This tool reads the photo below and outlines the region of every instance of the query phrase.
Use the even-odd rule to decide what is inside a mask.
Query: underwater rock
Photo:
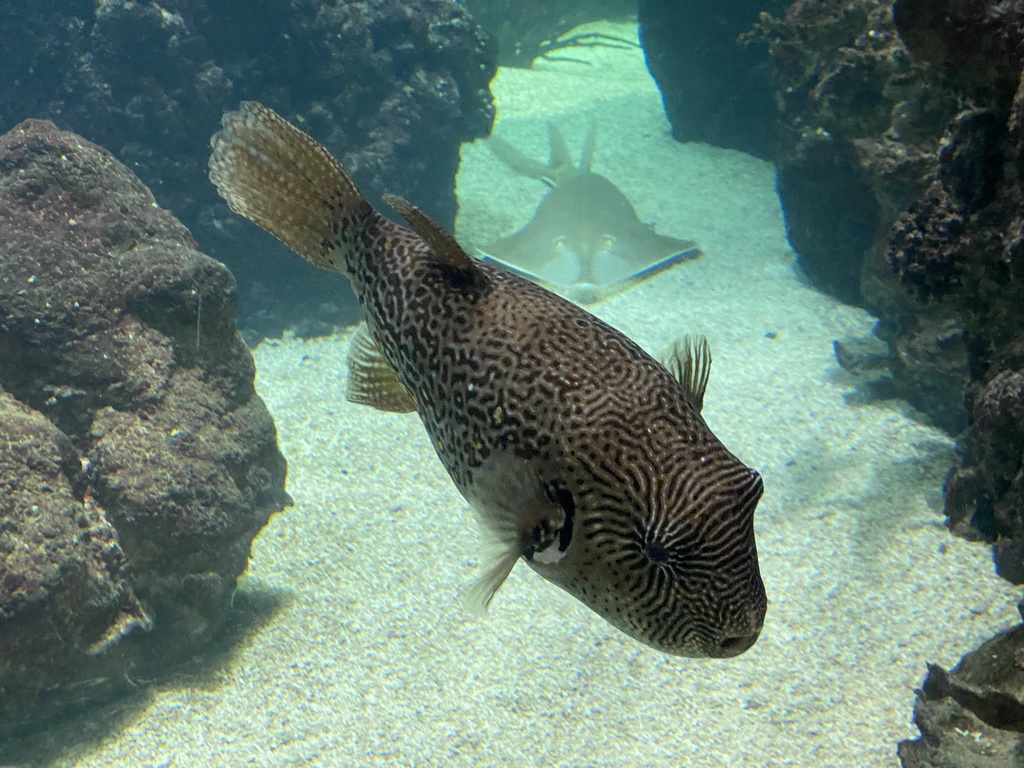
[[[1016,89],[1024,50],[1020,45],[1024,34],[1024,17],[1021,12],[1021,3],[1013,1],[993,2],[989,0],[896,0],[893,11],[895,27],[915,57],[955,72],[958,80],[966,86],[1010,92]]]
[[[777,188],[783,207],[788,238],[806,275],[819,288],[850,304],[862,303],[860,286],[864,255],[874,240],[880,212],[872,190],[861,168],[855,151],[849,143],[835,140],[829,133],[805,136],[777,172]]]
[[[991,542],[998,573],[1014,583],[1024,583],[1024,479],[1019,466],[1024,446],[1024,272],[1024,88],[1024,3],[944,2],[927,3],[899,0],[894,7],[894,21],[914,56],[943,72],[944,82],[956,92],[963,106],[950,120],[938,142],[938,167],[928,191],[899,217],[888,238],[886,259],[901,288],[919,300],[956,312],[963,326],[970,380],[965,392],[970,423],[958,446],[958,464],[946,482],[946,514],[955,533]]]
[[[894,29],[891,0],[879,3],[874,0],[797,0],[780,19],[764,13],[745,39],[766,40],[781,86],[776,95],[781,111],[778,186],[789,237],[807,277],[818,287],[847,302],[864,305],[880,318],[876,334],[890,346],[888,371],[870,387],[877,398],[903,397],[932,422],[956,435],[968,422],[962,396],[967,382],[967,358],[960,315],[955,308],[912,295],[893,272],[890,241],[903,223],[906,227],[907,254],[919,254],[916,222],[931,215],[924,211],[943,162],[943,140],[959,108],[958,94],[937,69],[915,59]],[[954,171],[978,180],[977,168],[962,162]],[[979,186],[965,181],[956,187],[965,191]]]
[[[972,424],[958,451],[962,463],[951,475],[946,484],[946,511],[954,531],[969,538],[979,538],[994,542],[993,552],[998,573],[1013,583],[1024,584],[1024,517],[1020,514],[1024,506],[1024,482],[1021,477],[1021,458],[1024,454],[1024,329],[1014,340],[999,351],[983,378],[971,388]]]
[[[91,660],[132,631],[151,629],[152,622],[134,592],[131,570],[116,533],[100,509],[86,498],[82,484],[81,459],[68,437],[37,412],[0,390],[0,426],[4,439],[0,443],[0,669],[0,711],[5,719],[18,717],[18,701],[30,702],[51,685],[76,678],[82,665],[110,667],[106,660]]]
[[[900,742],[898,752],[903,768],[1007,768],[1024,766],[1024,758],[1018,745],[1024,728],[1024,625],[1019,625],[998,635],[966,655],[950,673],[935,665],[929,665],[925,680],[918,692],[913,719],[923,735],[917,740]]]
[[[771,68],[763,41],[739,40],[757,19],[759,13],[777,6],[768,0],[747,0],[711,4],[697,0],[640,0],[638,13],[641,37],[649,70],[660,88],[674,137],[681,142],[696,141],[744,151],[766,159],[774,159],[777,153],[776,109]]]
[[[918,313],[905,315],[908,326],[894,328],[885,322],[877,323],[872,333],[865,337],[838,339],[834,342],[837,362],[858,379],[857,392],[846,397],[847,402],[862,404],[891,399],[906,399],[920,412],[919,416],[951,434],[959,434],[967,424],[962,394],[968,377],[963,329],[958,320],[938,306],[920,307]]]
[[[1018,468],[1022,444],[1020,376],[1024,370],[1020,348],[1024,330],[1024,118],[1024,2],[900,0],[796,0],[781,19],[764,14],[748,37],[766,40],[782,86],[776,95],[782,111],[779,187],[790,236],[807,274],[818,286],[849,301],[859,301],[880,318],[876,333],[890,348],[888,371],[876,380],[878,397],[903,397],[935,423],[960,438],[957,462],[946,483],[946,511],[951,528],[961,535],[993,542],[998,572],[1015,583],[1024,583],[1024,477]],[[842,358],[855,367],[860,364],[848,353]],[[826,178],[830,192],[820,190]]]
[[[174,211],[196,236],[203,251],[227,263],[240,283],[240,322],[251,341],[292,328],[304,335],[321,334],[359,319],[354,299],[344,281],[290,265],[273,253],[279,246],[228,213],[206,178],[205,163],[209,138],[219,124],[221,114],[245,99],[260,99],[307,127],[352,167],[362,188],[375,199],[389,189],[421,202],[433,217],[451,227],[457,210],[454,186],[461,143],[488,135],[494,117],[489,82],[495,71],[496,45],[457,3],[446,0],[380,0],[268,2],[261,0],[161,0],[160,4],[125,0],[8,0],[0,4],[0,132],[27,118],[47,118],[109,149],[148,185],[162,206]]]
[[[284,491],[285,468],[272,420],[254,389],[254,362],[234,326],[236,283],[223,265],[197,251],[189,232],[155,201],[143,184],[108,152],[46,121],[28,120],[0,138],[0,384],[0,423],[2,431],[0,502],[0,734],[25,725],[66,705],[88,703],[195,650],[221,627],[237,579],[246,568],[252,540],[270,518],[290,501]]]
[[[863,304],[862,269],[873,247],[902,210],[925,189],[936,166],[936,140],[956,110],[955,94],[942,87],[940,75],[911,58],[892,25],[891,1],[861,0],[796,0],[781,19],[764,14],[745,39],[767,42],[781,87],[776,95],[780,110],[779,191],[789,236],[805,271],[815,285],[849,303]]]

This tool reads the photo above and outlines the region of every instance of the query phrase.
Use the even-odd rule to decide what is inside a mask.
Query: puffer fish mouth
[[[759,616],[752,613],[748,620],[752,629],[738,628],[728,631],[717,641],[717,646],[708,649],[708,657],[715,658],[730,658],[740,655],[750,649],[758,640],[763,628],[763,613]]]
[[[751,648],[756,642],[759,637],[761,629],[744,635],[729,636],[720,641],[719,645],[720,653],[715,656],[715,658],[728,658],[740,655]]]

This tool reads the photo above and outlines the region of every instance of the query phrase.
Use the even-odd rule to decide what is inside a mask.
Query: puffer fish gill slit
[[[413,228],[400,227],[373,209],[327,150],[265,106],[250,102],[224,117],[223,128],[212,140],[210,177],[232,209],[254,221],[313,264],[347,274],[364,310],[368,335],[353,345],[354,399],[392,410],[417,410],[446,471],[500,546],[474,595],[485,605],[519,558],[620,629],[649,646],[677,655],[723,657],[739,654],[755,643],[767,606],[754,543],[753,514],[763,489],[759,475],[732,455],[713,434],[700,414],[710,358],[702,338],[675,353],[672,373],[617,330],[543,288],[469,257],[448,234],[399,197],[388,201]]]

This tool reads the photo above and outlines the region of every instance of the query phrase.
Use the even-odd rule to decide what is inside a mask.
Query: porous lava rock
[[[861,275],[866,258],[899,213],[926,188],[936,167],[938,137],[956,110],[956,95],[941,86],[938,74],[911,57],[892,24],[892,0],[796,0],[780,18],[763,13],[748,39],[765,41],[777,71],[779,116],[779,191],[790,239],[808,276],[818,287],[850,303],[864,304]]]
[[[200,647],[222,626],[236,581],[246,568],[252,540],[271,517],[289,502],[284,486],[286,468],[271,417],[254,389],[254,362],[234,323],[237,284],[224,265],[199,252],[188,230],[157,204],[145,186],[107,151],[46,121],[28,120],[0,137],[0,572],[0,734],[23,727],[64,707],[104,696]]]
[[[779,186],[791,238],[809,275],[819,286],[849,301],[862,302],[880,318],[876,333],[891,350],[886,373],[873,385],[879,394],[906,398],[941,427],[960,437],[957,462],[946,483],[946,511],[952,528],[960,534],[993,542],[998,572],[1016,583],[1024,583],[1024,473],[1022,469],[1024,394],[1021,346],[1024,335],[1024,185],[1024,4],[1017,2],[902,0],[796,0],[780,19],[763,14],[754,33],[767,41],[784,86],[777,95],[783,107]],[[843,352],[857,345],[839,343],[840,359],[855,368],[858,362]],[[860,233],[857,242],[843,233]]]
[[[885,257],[898,284],[915,299],[956,312],[962,322],[970,377],[965,396],[970,422],[958,445],[958,462],[946,483],[946,513],[955,532],[992,542],[998,573],[1017,584],[1024,583],[1024,311],[1024,84],[1024,2],[1009,2],[896,0],[893,21],[913,56],[942,74],[943,82],[958,94],[961,106],[938,140],[938,169],[928,190],[901,215],[890,232]]]

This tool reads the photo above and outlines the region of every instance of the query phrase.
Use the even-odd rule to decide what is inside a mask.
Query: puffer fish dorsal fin
[[[580,170],[589,172],[591,169],[593,157],[595,149],[597,127],[596,123],[592,123],[584,143],[579,166]]]
[[[670,352],[666,367],[678,382],[687,390],[698,410],[702,410],[704,397],[709,378],[711,361],[710,348],[706,338],[701,335],[688,335],[674,345]]]
[[[346,397],[350,402],[370,406],[382,411],[398,413],[409,413],[417,410],[415,402],[394,369],[381,354],[365,323],[361,323],[357,327],[351,342],[348,358],[349,377]]]
[[[474,267],[474,261],[458,243],[456,239],[421,210],[403,198],[389,194],[384,196],[385,202],[392,207],[427,244],[436,258],[448,264],[454,269],[461,271],[469,271]]]

